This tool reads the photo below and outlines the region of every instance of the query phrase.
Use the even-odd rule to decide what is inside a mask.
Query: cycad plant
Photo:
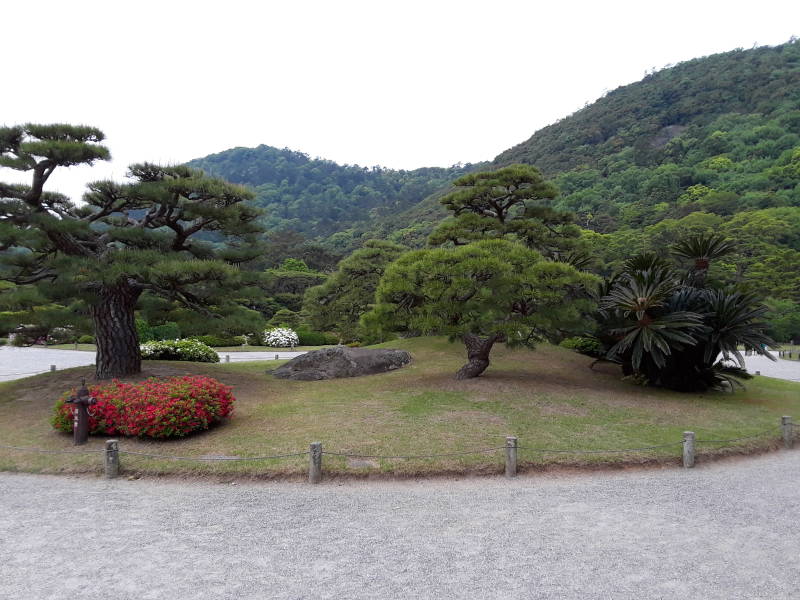
[[[705,287],[711,262],[721,257],[732,253],[735,249],[735,244],[720,234],[708,233],[687,237],[673,246],[672,252],[675,256],[691,260],[693,264],[688,274],[689,284],[699,288]]]
[[[683,391],[701,391],[709,389],[732,389],[739,379],[748,378],[739,346],[771,357],[767,349],[775,343],[765,333],[766,324],[761,321],[766,308],[752,295],[729,289],[713,290],[705,287],[706,277],[687,277],[654,255],[641,255],[628,260],[622,272],[606,282],[604,294],[600,299],[598,317],[601,327],[599,338],[605,345],[608,359],[620,363],[625,374],[639,376],[650,384]],[[691,248],[703,250],[705,256],[720,256],[730,244],[726,241],[706,238],[685,240],[672,251],[686,257],[683,252]],[[707,261],[703,266],[704,272],[709,268]]]

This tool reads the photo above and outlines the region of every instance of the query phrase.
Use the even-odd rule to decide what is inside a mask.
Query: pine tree
[[[160,166],[148,163],[132,165],[128,173],[133,183],[121,184],[110,181],[92,182],[80,205],[62,195],[43,190],[54,169],[109,159],[109,152],[101,143],[105,136],[96,127],[30,124],[0,128],[0,166],[31,173],[31,186],[0,183],[0,279],[25,287],[32,286],[51,302],[64,303],[69,299],[82,300],[93,323],[97,345],[96,376],[100,379],[136,374],[142,370],[134,312],[142,294],[154,294],[213,316],[215,308],[227,303],[226,289],[243,284],[237,264],[253,256],[257,211],[244,202],[253,196],[246,188],[208,177],[200,171],[181,166]]]
[[[556,187],[545,179],[537,168],[529,165],[516,164],[496,170],[469,174],[454,181],[455,190],[442,198],[439,202],[452,212],[455,216],[442,222],[432,233],[429,239],[430,246],[449,245],[461,246],[481,239],[494,238],[507,238],[517,240],[547,257],[556,260],[561,259],[576,247],[581,230],[574,224],[572,215],[554,210],[548,205],[558,194]]]
[[[536,251],[507,240],[494,238],[452,248],[427,249],[406,253],[388,267],[378,285],[375,308],[364,317],[364,325],[377,331],[402,331],[418,334],[447,334],[451,340],[460,339],[466,346],[468,361],[456,374],[457,379],[477,377],[488,367],[491,349],[496,342],[503,341],[510,345],[533,346],[534,342],[581,330],[585,325],[585,315],[593,304],[587,299],[587,290],[593,288],[598,279],[564,263],[546,260]]]

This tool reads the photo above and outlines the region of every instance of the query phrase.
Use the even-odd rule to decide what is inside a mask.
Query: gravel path
[[[800,382],[800,361],[799,361],[777,358],[777,351],[771,353],[778,359],[772,362],[769,358],[761,356],[750,356],[746,357],[746,363],[748,372],[753,373],[760,371],[762,375],[791,381]]]
[[[51,364],[55,364],[57,369],[62,369],[95,364],[95,352],[39,348],[20,348],[5,346],[0,346],[0,381],[9,381],[48,371]],[[292,351],[273,351],[266,352],[219,352],[221,361],[226,361],[226,356],[230,356],[230,362],[238,362],[268,360],[274,360],[277,354],[281,360],[293,358],[305,353]]]
[[[761,599],[800,598],[800,451],[782,451],[774,454],[700,466],[692,470],[673,468],[612,473],[450,481],[325,483],[317,486],[289,483],[216,484],[204,482],[116,481],[0,473],[0,599],[114,599],[455,598]]]

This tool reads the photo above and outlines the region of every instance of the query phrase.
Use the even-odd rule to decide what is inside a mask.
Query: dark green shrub
[[[565,339],[559,345],[562,347],[570,349],[582,354],[593,357],[598,358],[604,355],[603,349],[601,344],[596,338],[590,337],[579,336]]]
[[[152,333],[155,340],[175,340],[180,338],[181,333],[178,325],[174,322],[168,322],[158,326],[152,327]]]
[[[135,323],[140,344],[141,343],[145,343],[151,341],[155,339],[152,328],[150,326],[144,319],[138,318],[135,321]]]
[[[3,346],[7,344],[7,339],[3,338],[0,338],[0,346]]]
[[[79,337],[78,336],[77,343],[82,344],[93,344],[95,341],[93,336],[91,335],[83,335]]]
[[[338,339],[330,334],[316,332],[305,329],[298,329],[296,332],[299,338],[299,345],[304,346],[330,345],[338,343]]]
[[[208,335],[203,335],[201,336],[193,336],[192,338],[212,347],[238,346],[242,345],[244,340],[241,336]]]

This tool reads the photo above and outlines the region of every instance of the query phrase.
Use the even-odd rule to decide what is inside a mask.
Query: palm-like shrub
[[[766,324],[760,321],[767,309],[752,295],[724,289],[716,290],[705,287],[705,276],[686,277],[653,255],[642,255],[629,260],[621,273],[606,281],[601,292],[598,315],[600,330],[598,337],[605,345],[608,359],[621,363],[625,375],[638,375],[650,384],[683,391],[700,391],[710,389],[732,389],[739,379],[748,378],[739,346],[772,357],[766,349],[775,344],[765,333]],[[685,241],[679,252],[692,248],[706,252],[704,257],[726,252],[727,242],[712,237]],[[708,270],[707,261],[702,268]]]
[[[701,288],[705,286],[709,268],[711,261],[732,253],[735,249],[735,244],[731,241],[718,234],[710,233],[691,236],[682,240],[673,246],[672,253],[676,256],[694,261],[687,278],[693,286]]]

